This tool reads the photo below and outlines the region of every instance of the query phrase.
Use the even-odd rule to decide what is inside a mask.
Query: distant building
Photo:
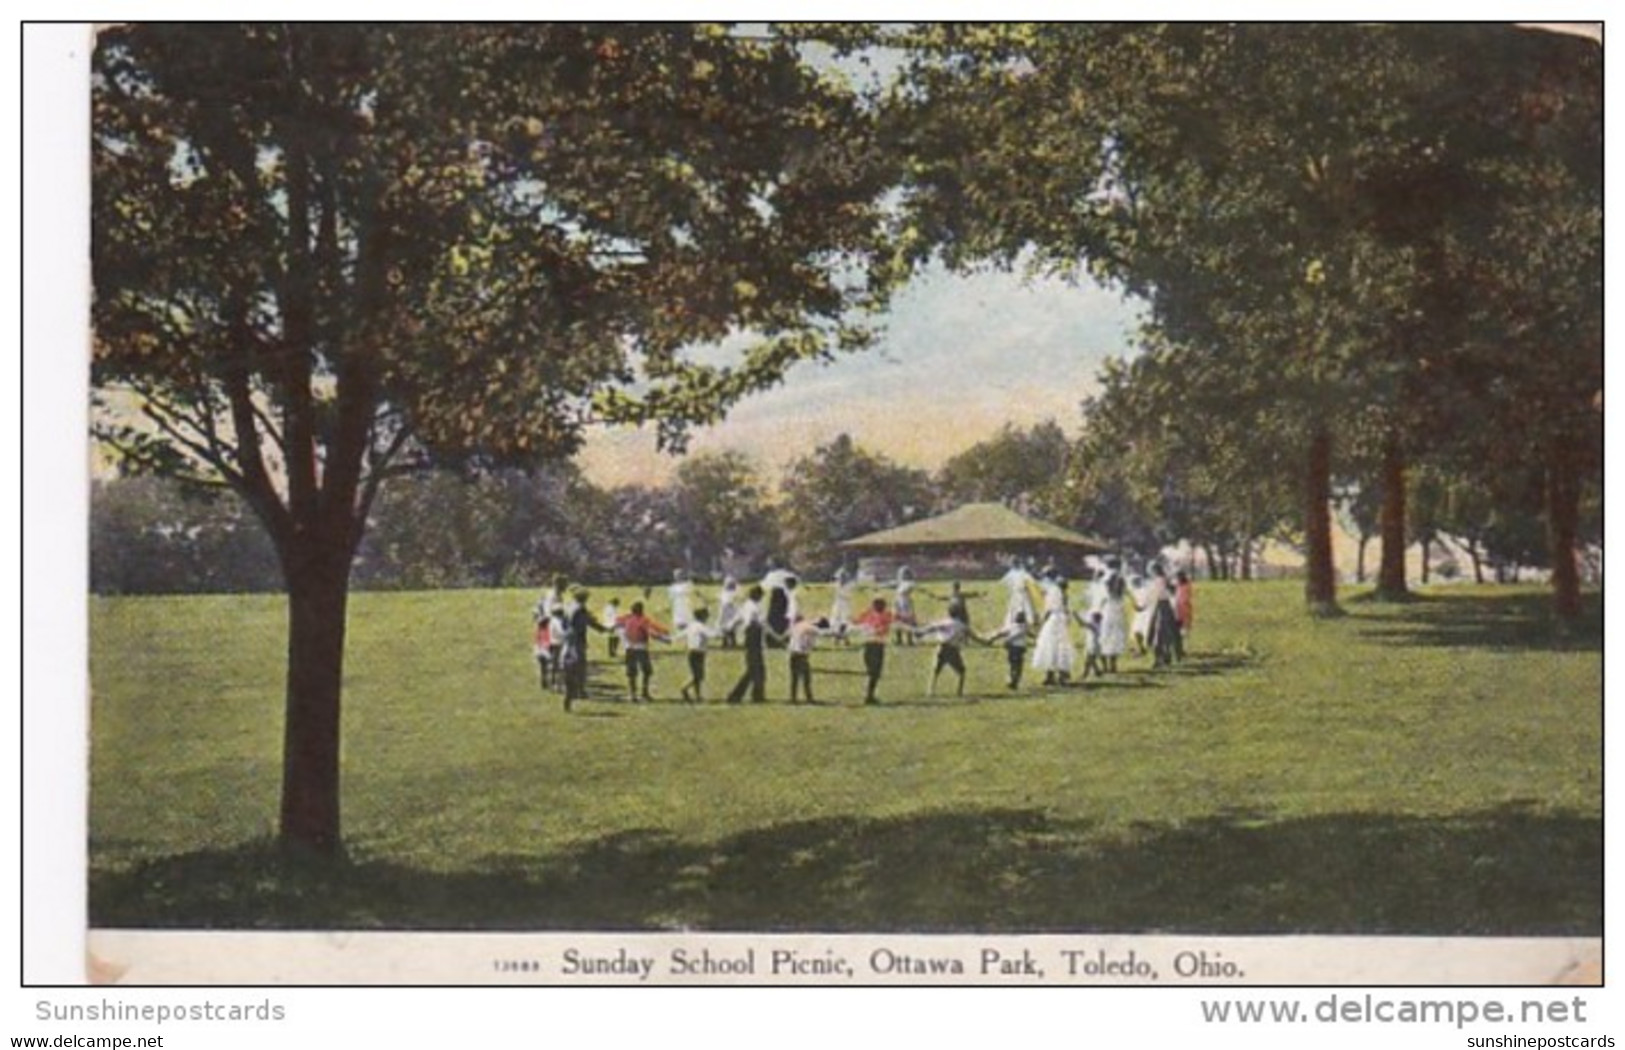
[[[1091,557],[1111,551],[1109,543],[1053,524],[1032,519],[998,503],[967,504],[942,515],[846,540],[840,546],[858,559],[858,574],[878,580],[894,578],[898,568],[906,564],[917,578],[972,578],[998,576],[1014,558],[1030,558],[1041,565],[1051,561],[1067,575],[1080,576]]]

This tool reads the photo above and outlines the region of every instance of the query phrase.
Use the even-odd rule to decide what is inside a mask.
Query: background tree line
[[[1084,406],[1095,427],[1072,439],[1055,420],[1024,428],[1009,425],[930,472],[900,464],[842,434],[786,467],[774,491],[758,465],[741,452],[687,455],[667,485],[605,487],[592,483],[571,460],[533,469],[427,470],[399,478],[377,499],[353,570],[356,587],[381,590],[539,585],[556,573],[593,583],[659,582],[680,566],[701,577],[760,572],[771,557],[821,576],[843,562],[840,541],[972,502],[991,501],[1107,539],[1124,551],[1146,555],[1182,541],[1191,545],[1212,578],[1252,578],[1257,551],[1269,540],[1302,546],[1288,491],[1222,456],[1195,456],[1179,427],[1127,438],[1103,429],[1116,401],[1108,391]],[[91,492],[91,591],[101,594],[276,592],[284,587],[274,548],[241,502],[166,479],[137,476],[98,479]],[[1485,492],[1470,475],[1448,475],[1432,468],[1412,474],[1408,544],[1433,550],[1450,538],[1471,562],[1459,569],[1484,583],[1517,568],[1546,566],[1539,476],[1509,479],[1498,492]],[[1375,535],[1376,478],[1340,477],[1338,518],[1362,546],[1358,578],[1364,580],[1364,547]],[[1588,500],[1581,539],[1591,545],[1601,541],[1600,503]]]

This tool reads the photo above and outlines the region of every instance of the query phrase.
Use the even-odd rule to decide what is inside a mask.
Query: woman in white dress
[[[1032,665],[1034,669],[1045,673],[1044,685],[1064,684],[1070,677],[1077,658],[1071,634],[1065,582],[1055,576],[1046,574],[1039,582],[1044,604],[1043,619],[1033,652]]]

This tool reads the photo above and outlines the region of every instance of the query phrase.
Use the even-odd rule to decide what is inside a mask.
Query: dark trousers
[[[696,689],[702,685],[705,679],[706,655],[705,650],[694,650],[687,654],[688,665],[692,684]]]
[[[741,703],[746,692],[750,691],[752,702],[765,702],[766,670],[763,629],[759,626],[750,626],[746,631],[744,642],[745,667],[742,677],[728,696],[728,703]]]
[[[886,646],[882,643],[871,642],[864,645],[862,653],[864,665],[868,678],[867,684],[866,701],[871,702],[875,701],[875,692],[883,671],[886,650]]]
[[[652,662],[648,649],[628,648],[625,654],[625,667],[630,690],[635,693],[637,689],[637,680],[641,675],[643,686],[643,691],[646,697],[652,673]]]
[[[1025,666],[1027,650],[1025,646],[1006,646],[1009,675],[1009,687],[1014,689],[1019,687]]]
[[[566,663],[564,670],[564,684],[566,701],[585,699],[587,694],[588,665],[585,659],[577,659]]]
[[[1154,666],[1168,666],[1183,657],[1183,646],[1178,622],[1171,602],[1165,601],[1158,604],[1153,613],[1150,630],[1151,636],[1150,641],[1154,656]]]
[[[807,701],[813,701],[810,655],[803,653],[792,653],[789,657],[790,687],[790,697],[792,702],[796,702],[801,691],[804,690]]]

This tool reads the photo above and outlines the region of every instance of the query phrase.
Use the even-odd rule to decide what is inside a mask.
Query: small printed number
[[[493,961],[493,966],[496,971],[502,973],[529,973],[538,972],[542,969],[539,961],[528,959],[498,959]]]

